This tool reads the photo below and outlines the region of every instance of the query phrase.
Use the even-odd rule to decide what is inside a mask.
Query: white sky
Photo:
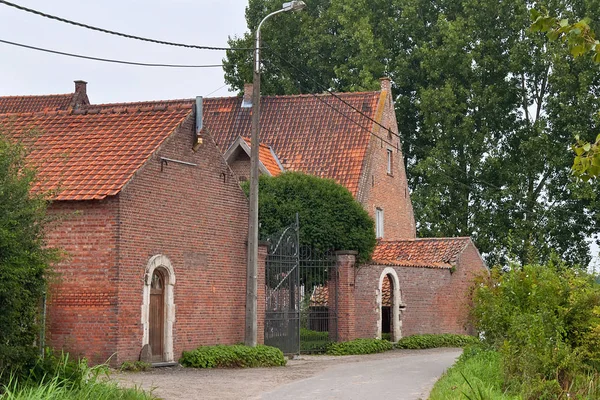
[[[92,103],[184,98],[192,98],[198,95],[205,96],[224,85],[222,68],[198,69],[175,69],[142,67],[112,64],[49,54],[0,43],[0,96],[11,95],[70,93],[74,91],[73,81],[80,79],[88,82],[88,95]],[[95,1],[73,0],[10,0],[17,4],[68,19],[111,30],[168,41],[211,46],[226,47],[228,36],[241,35],[247,30],[244,15],[248,0],[109,0]],[[22,11],[0,4],[0,39],[61,51],[99,57],[153,63],[198,64],[220,64],[225,52],[171,47],[122,38],[73,26]],[[211,97],[234,95],[225,87],[211,94]]]

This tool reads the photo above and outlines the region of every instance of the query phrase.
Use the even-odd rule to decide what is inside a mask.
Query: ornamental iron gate
[[[268,246],[265,275],[265,344],[279,348],[286,354],[324,352],[328,343],[337,341],[337,274],[335,256],[332,252],[321,253],[305,246],[299,246],[299,220],[287,227],[277,234],[267,238]]]

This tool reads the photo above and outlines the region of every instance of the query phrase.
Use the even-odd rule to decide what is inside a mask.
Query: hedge
[[[389,341],[378,339],[356,339],[351,341],[335,343],[330,344],[327,349],[326,354],[331,355],[355,355],[366,354],[379,353],[393,349],[393,344]]]
[[[186,367],[201,368],[237,368],[260,367],[283,366],[287,363],[283,354],[279,349],[273,347],[262,345],[251,347],[239,344],[240,345],[227,345],[203,346],[191,351],[184,352],[180,360],[180,364]]]
[[[468,345],[480,343],[479,339],[473,336],[453,334],[424,334],[420,335],[415,335],[402,338],[395,344],[395,347],[401,349],[421,349],[447,347],[464,347]]]

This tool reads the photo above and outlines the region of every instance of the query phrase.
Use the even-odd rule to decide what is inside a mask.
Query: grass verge
[[[506,394],[502,389],[503,379],[501,354],[492,350],[484,350],[474,346],[467,347],[459,359],[437,382],[431,392],[429,400],[463,400],[467,399],[474,400],[515,400],[522,398]]]

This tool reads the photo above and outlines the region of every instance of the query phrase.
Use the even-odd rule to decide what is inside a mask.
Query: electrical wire
[[[19,5],[5,0],[0,0],[0,3],[13,8],[50,19],[69,24],[83,28],[100,32],[107,34],[114,35],[126,38],[164,45],[180,47],[207,50],[254,50],[254,48],[235,48],[225,47],[205,46],[199,45],[178,43],[155,39],[142,37],[106,29],[70,20]]]
[[[48,49],[0,39],[0,43],[2,43],[15,46],[48,53],[65,56],[83,59],[112,63],[129,65],[149,67],[181,68],[207,68],[222,67],[222,64],[197,65],[177,64],[146,63],[129,61],[110,59],[89,56],[71,53]]]

